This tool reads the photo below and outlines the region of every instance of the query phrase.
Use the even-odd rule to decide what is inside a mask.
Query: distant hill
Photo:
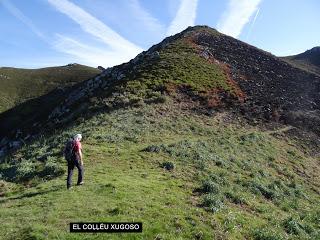
[[[320,47],[318,46],[299,54],[291,56],[284,57],[282,58],[295,66],[305,70],[309,71],[318,75],[320,75]]]
[[[63,88],[85,80],[101,72],[101,71],[95,68],[77,64],[69,64],[65,66],[44,68],[38,69],[25,69],[5,67],[0,68],[0,112],[5,111],[27,100],[41,96],[58,87]]]
[[[320,77],[310,72],[299,69],[271,54],[205,26],[197,26],[165,39],[126,63],[103,70],[100,74],[67,88],[54,90],[38,98],[26,101],[0,115],[0,231],[6,239],[99,239],[103,235],[69,234],[68,223],[83,221],[94,222],[101,221],[106,222],[133,221],[143,222],[143,231],[137,235],[123,233],[109,236],[113,239],[251,239],[257,240],[274,239],[320,239],[320,167],[319,163],[320,119]],[[65,141],[76,133],[83,133],[85,183],[66,192],[66,162],[62,154]]]

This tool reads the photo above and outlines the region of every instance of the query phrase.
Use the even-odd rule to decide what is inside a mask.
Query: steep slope
[[[1,147],[4,156],[0,158],[0,231],[6,239],[50,238],[65,239],[98,239],[102,237],[118,239],[316,239],[320,237],[319,219],[320,213],[319,156],[310,151],[309,143],[287,134],[296,131],[312,135],[318,142],[319,77],[315,75],[293,67],[277,57],[206,27],[193,27],[166,39],[127,63],[105,70],[95,77],[62,91],[55,91],[37,100],[36,105],[39,110],[16,120],[13,110],[0,115]],[[65,162],[61,153],[65,140],[77,132],[82,132],[85,158],[85,184],[66,193],[65,184]],[[139,235],[126,234],[107,236],[97,234],[87,235],[70,235],[67,223],[81,221],[132,221],[143,221],[144,231]],[[54,104],[49,105],[51,99],[59,99]],[[26,102],[23,108],[27,107],[33,102]],[[319,153],[319,147],[315,144],[315,151]],[[19,227],[12,224],[19,221]]]
[[[98,69],[93,68],[77,64],[69,64],[69,65],[58,67],[54,67],[38,69],[24,69],[4,67],[0,68],[0,113],[5,111],[15,106],[24,102],[29,99],[35,98],[45,94],[58,87],[63,88],[88,79],[89,78],[100,73]]]
[[[283,59],[297,67],[298,67],[304,70],[309,71],[318,75],[320,75],[320,47],[315,47],[311,49],[299,54],[291,56],[283,57]]]
[[[214,116],[198,115],[182,109],[180,104],[169,99],[166,103],[145,105],[139,107],[119,109],[108,112],[102,112],[85,121],[80,119],[71,126],[42,137],[25,146],[0,166],[1,179],[0,184],[0,230],[4,239],[102,239],[236,239],[316,239],[320,236],[319,221],[320,211],[319,160],[296,148],[296,143],[279,132],[262,131],[247,124],[230,121],[228,114],[219,113]],[[61,153],[65,140],[73,134],[81,131],[83,138],[85,173],[85,184],[80,187],[75,186],[70,192],[66,190],[66,165]],[[143,221],[143,234],[75,234],[70,234],[68,224],[76,221]]]
[[[24,121],[14,120],[16,116],[15,111],[0,115],[0,123],[3,127],[0,131],[2,138],[6,136],[11,138],[15,136],[26,137],[39,133],[39,130],[60,127],[80,115],[84,115],[96,110],[133,105],[141,101],[151,102],[168,94],[184,103],[186,108],[192,108],[196,111],[209,114],[219,109],[231,108],[253,120],[272,120],[290,124],[319,133],[319,96],[320,78],[313,74],[295,68],[276,57],[263,51],[206,27],[194,27],[167,39],[142,53],[129,62],[106,70],[94,78],[90,79],[59,95],[61,98],[60,105],[56,107],[52,106],[44,113],[32,115],[29,120],[27,116],[23,116]],[[1,146],[7,144],[9,140],[3,140]],[[46,109],[45,105],[40,109]]]

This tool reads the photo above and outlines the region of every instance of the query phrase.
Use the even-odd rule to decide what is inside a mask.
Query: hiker
[[[77,185],[81,185],[84,183],[83,180],[83,171],[84,173],[83,164],[82,148],[81,144],[82,136],[81,134],[76,134],[73,139],[70,139],[67,143],[64,151],[66,160],[67,160],[68,166],[67,187],[67,189],[70,189],[72,184],[72,178],[74,167],[77,167],[78,171],[78,178]]]

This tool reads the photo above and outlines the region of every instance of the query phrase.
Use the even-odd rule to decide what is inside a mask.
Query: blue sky
[[[319,28],[320,18],[320,1],[315,0],[153,0],[10,0],[0,0],[0,66],[9,66],[29,68],[62,65],[75,62],[96,67],[100,65],[106,67],[126,62],[142,51],[161,41],[164,37],[177,33],[191,25],[207,25],[227,34],[279,56],[297,54],[320,44],[320,32]]]

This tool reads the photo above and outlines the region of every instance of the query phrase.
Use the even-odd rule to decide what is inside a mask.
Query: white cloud
[[[262,0],[229,0],[229,3],[227,8],[218,22],[217,27],[218,31],[234,37],[238,37],[241,33],[244,27],[249,21],[251,17],[257,10],[259,5]]]
[[[169,15],[173,18],[174,18],[177,12],[177,11],[179,8],[181,1],[182,0],[177,0],[171,1],[173,0],[168,0],[167,3],[167,8]]]
[[[144,49],[142,49],[129,41],[125,39],[102,22],[91,15],[78,6],[67,0],[48,0],[49,3],[54,6],[57,10],[66,15],[80,25],[81,28],[86,32],[90,34],[105,43],[120,54],[126,53],[131,56],[131,58],[139,53]]]
[[[83,64],[94,66],[102,65],[107,67],[116,65],[130,60],[143,50],[139,47],[130,42],[122,37],[100,21],[74,4],[66,0],[47,0],[61,12],[65,14],[79,24],[83,30],[97,38],[107,45],[104,47],[97,48],[81,43],[78,41],[60,34],[56,34],[56,40],[53,41],[45,36],[33,23],[29,18],[24,15],[21,11],[8,1],[2,0],[1,3],[10,13],[26,25],[39,37],[57,50],[73,57],[75,62],[79,62]],[[145,18],[153,21],[152,25],[157,22],[145,13]],[[144,10],[140,9],[141,13]]]
[[[150,14],[147,10],[142,7],[139,1],[140,0],[130,0],[129,3],[130,9],[132,12],[135,18],[139,23],[145,27],[144,31],[148,31],[154,33],[152,34],[160,35],[164,35],[165,31],[165,28],[163,24],[157,19]]]
[[[195,23],[197,8],[198,0],[181,0],[181,2],[179,8],[175,17],[168,28],[167,32],[167,36],[175,34],[185,29],[186,27],[195,25]]]
[[[54,43],[54,48],[59,51],[70,55],[76,58],[79,63],[88,65],[93,66],[99,66],[99,65],[107,67],[117,65],[127,61],[131,58],[130,53],[125,54],[125,53],[120,54],[117,50],[110,49],[106,47],[107,48],[96,48],[83,43],[70,37],[65,36],[60,34],[56,34],[56,40]]]
[[[116,65],[130,60],[143,50],[143,49],[124,38],[105,24],[75,4],[68,0],[47,0],[50,5],[60,12],[64,14],[75,22],[87,33],[104,43],[106,47],[95,47],[87,43],[83,43],[73,38],[60,34],[56,34],[54,40],[43,35],[41,31],[37,29],[33,22],[11,3],[6,0],[0,0],[7,10],[18,19],[28,26],[35,34],[45,41],[56,50],[72,57],[72,61],[93,66],[101,65],[107,67]],[[174,34],[183,30],[188,26],[193,26],[195,22],[198,0],[180,0],[179,8],[170,26],[166,30],[162,23],[141,6],[139,0],[129,0],[128,3],[133,18],[143,26],[145,30],[155,36],[162,38],[165,34],[169,35]]]
[[[6,0],[2,0],[0,3],[14,16],[30,28],[32,32],[34,32],[36,35],[44,40],[46,40],[45,36],[43,35],[41,31],[37,29],[37,28],[30,19],[26,16],[16,7],[13,4]]]

